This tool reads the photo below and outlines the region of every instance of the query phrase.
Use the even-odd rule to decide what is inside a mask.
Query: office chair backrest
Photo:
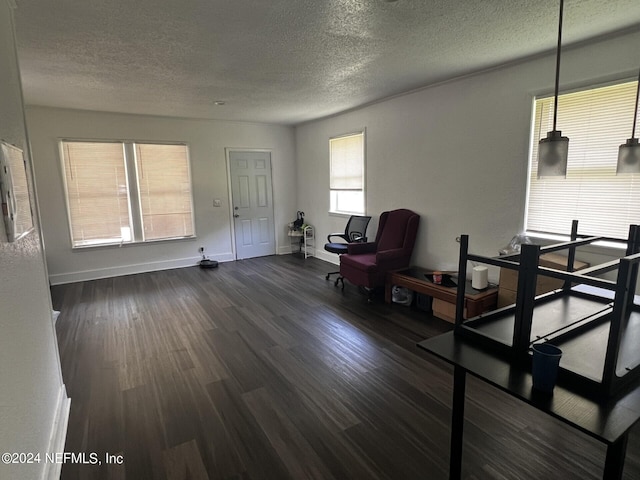
[[[362,238],[366,241],[366,231],[371,218],[370,216],[351,216],[347,224],[345,231],[345,235],[348,240],[346,241],[352,242]]]

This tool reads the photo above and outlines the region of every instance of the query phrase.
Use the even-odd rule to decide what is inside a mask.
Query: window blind
[[[74,246],[82,246],[98,244],[128,242],[132,240],[132,229],[129,206],[129,200],[123,143],[73,142],[62,142],[65,181],[72,242]]]
[[[136,144],[136,160],[144,239],[149,240],[190,236],[194,234],[192,217],[191,186],[187,146],[181,145]]]
[[[70,228],[73,247],[80,247],[128,242],[132,243],[157,240],[189,237],[194,235],[194,229],[188,147],[180,144],[152,144],[128,142],[103,142],[61,141]]]
[[[355,191],[363,190],[364,184],[364,137],[363,133],[360,133],[351,135],[330,139],[330,190]]]
[[[579,230],[581,234],[627,239],[629,224],[640,222],[640,174],[616,175],[618,147],[630,137],[633,119],[637,82],[628,82],[561,95],[558,101],[558,129],[570,139],[566,178],[558,177],[537,178],[538,142],[553,126],[553,97],[537,99],[535,105],[526,227],[528,231],[561,234],[569,234],[572,219],[579,220]]]

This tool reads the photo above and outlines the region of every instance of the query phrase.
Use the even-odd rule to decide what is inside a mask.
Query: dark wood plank
[[[193,440],[167,450],[163,453],[163,458],[168,480],[208,480],[209,477],[203,464],[201,456],[196,442]]]
[[[417,310],[377,300],[372,304],[351,284],[342,291],[324,276],[335,267],[314,258],[279,256],[224,263],[214,270],[187,268],[52,287],[53,306],[62,312],[56,325],[64,380],[72,401],[66,449],[70,452],[106,452],[123,455],[124,465],[63,465],[62,480],[97,479],[302,479],[306,478],[381,479],[417,478],[438,480],[447,478],[453,368],[416,347],[417,342],[451,330],[451,325]],[[494,389],[472,380],[467,383],[463,478],[480,480],[549,478],[596,479],[602,475],[604,446]],[[634,427],[628,443],[624,479],[640,478],[640,436]]]
[[[499,357],[460,337],[450,333],[419,343],[420,347],[443,359],[451,362],[473,375],[533,406],[538,409],[607,444],[613,443],[640,419],[640,386],[623,394],[603,400],[596,400],[578,394],[559,385],[555,387],[553,396],[541,395],[532,388],[531,374]]]
[[[246,478],[283,479],[293,478],[288,473],[283,462],[255,418],[242,398],[241,393],[232,380],[211,383],[206,387],[212,401],[213,409],[220,419],[224,429],[229,432],[229,445],[234,449],[244,465]],[[213,460],[217,461],[215,451]]]

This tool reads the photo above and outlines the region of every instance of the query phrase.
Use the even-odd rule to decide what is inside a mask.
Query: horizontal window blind
[[[136,144],[136,162],[138,170],[139,193],[144,236],[145,241],[166,238],[191,236],[194,232],[192,219],[191,188],[187,147],[183,145]]]
[[[129,206],[129,193],[127,182],[124,149],[122,143],[76,142],[63,142],[62,146],[69,217],[72,242],[74,246],[127,242],[132,240],[132,229]]]
[[[354,191],[363,190],[364,184],[364,133],[356,134],[330,139],[330,190],[349,190]]]
[[[170,144],[141,144],[130,142],[100,142],[62,141],[61,145],[72,245],[77,247],[189,237],[194,235],[194,229],[188,149],[186,145]]]
[[[360,132],[330,139],[330,211],[343,214],[365,214],[364,192],[364,132]]]
[[[526,230],[546,233],[569,234],[572,219],[579,219],[579,233],[589,235],[596,235],[626,239],[629,225],[633,223],[640,223],[640,174],[616,175],[618,148],[631,135],[637,82],[629,82],[620,84],[559,95],[557,124],[563,135],[569,137],[569,152],[566,178],[550,177],[537,178],[538,142],[553,126],[553,97],[535,100],[535,107]]]

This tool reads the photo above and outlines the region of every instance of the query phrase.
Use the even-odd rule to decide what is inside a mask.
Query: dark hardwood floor
[[[313,258],[305,260],[297,256],[279,256],[224,263],[214,270],[187,268],[52,287],[54,308],[61,311],[57,327],[64,380],[72,401],[66,452],[99,454],[102,465],[65,464],[61,475],[64,480],[87,479],[443,479],[447,479],[452,370],[416,347],[416,342],[451,329],[449,324],[416,310],[379,301],[372,304],[349,283],[343,292],[323,277],[334,266]],[[605,446],[471,378],[467,390],[463,477],[467,479],[599,479],[602,474]],[[636,426],[629,442],[624,479],[640,479],[640,433]],[[105,453],[122,457],[124,463],[105,463]]]

